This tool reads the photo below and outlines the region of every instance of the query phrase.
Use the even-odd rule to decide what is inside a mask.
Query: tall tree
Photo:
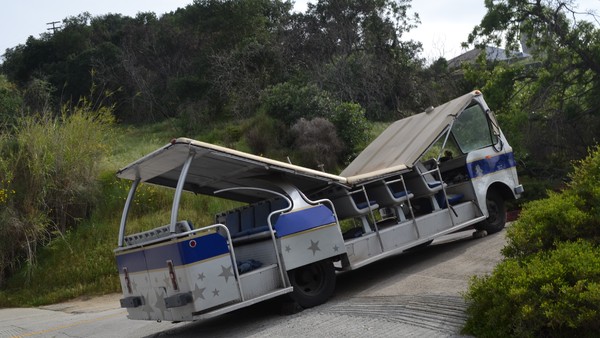
[[[420,106],[418,100],[410,102],[410,98],[417,98],[416,91],[416,72],[424,66],[418,56],[421,45],[413,41],[404,41],[401,37],[418,23],[418,16],[413,17],[409,15],[410,1],[372,0],[322,0],[310,5],[305,15],[296,16],[291,39],[294,45],[292,48],[299,65],[306,67],[314,81],[341,100],[357,102],[367,108],[367,114],[372,118],[390,118],[399,109]]]
[[[592,13],[579,12],[574,1],[539,0],[535,1],[519,0],[506,0],[496,1],[486,0],[487,14],[469,36],[469,42],[481,46],[488,44],[503,44],[509,50],[518,50],[522,42],[526,50],[533,54],[535,62],[514,67],[501,66],[508,71],[494,70],[480,78],[483,87],[502,92],[501,118],[513,120],[515,127],[523,136],[524,157],[545,168],[546,175],[562,176],[567,169],[569,161],[584,156],[588,147],[598,142],[597,131],[600,126],[600,30],[588,20],[598,20]]]

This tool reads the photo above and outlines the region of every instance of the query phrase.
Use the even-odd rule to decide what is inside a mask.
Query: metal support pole
[[[191,152],[183,165],[177,185],[174,197],[172,208],[170,227],[170,233],[175,233],[176,229],[176,224],[178,216],[178,210],[180,202],[181,196],[185,183],[188,171],[190,167],[195,154],[194,152]]]
[[[362,189],[363,193],[366,200],[367,205],[369,209],[371,218],[372,219],[375,230],[382,252],[385,251],[383,243],[379,229],[377,225],[377,222],[374,215],[373,208],[371,208],[371,204],[365,187],[363,184]]]
[[[413,223],[415,229],[417,234],[417,238],[419,238],[420,240],[421,237],[416,219],[414,213],[413,206],[412,208],[411,200],[412,199],[408,198],[407,201],[409,209]],[[405,192],[407,195],[408,196],[408,191],[403,177],[401,174],[401,177],[403,188]]]
[[[138,179],[134,180],[129,192],[123,211],[120,226],[118,242],[118,248],[123,246],[124,237],[125,233],[126,221],[130,208],[132,202],[135,196],[135,192],[139,184],[141,179],[137,178]]]

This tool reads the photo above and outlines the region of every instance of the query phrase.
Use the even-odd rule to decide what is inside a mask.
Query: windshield
[[[489,121],[485,112],[479,104],[474,104],[464,110],[454,123],[452,131],[455,140],[460,148],[462,153],[468,153],[468,152],[490,146],[496,143],[497,139],[491,131]]]

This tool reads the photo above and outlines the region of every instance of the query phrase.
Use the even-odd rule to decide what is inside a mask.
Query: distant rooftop
[[[509,62],[524,59],[531,58],[530,54],[523,52],[510,52],[507,56],[506,50],[498,47],[487,46],[485,47],[486,59],[489,61],[505,61]],[[477,57],[484,51],[481,49],[472,49],[448,61],[448,68],[458,68],[462,63],[467,62],[471,63],[476,61]]]

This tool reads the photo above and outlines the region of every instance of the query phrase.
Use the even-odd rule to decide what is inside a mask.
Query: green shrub
[[[19,259],[24,259],[29,267],[34,265],[38,246],[45,243],[54,236],[65,233],[67,229],[88,215],[97,198],[99,192],[97,182],[100,160],[109,151],[110,129],[112,118],[109,108],[94,112],[86,102],[70,111],[64,110],[60,117],[43,116],[23,118],[12,134],[2,136],[0,147],[1,189],[10,193],[3,193],[3,207],[0,213],[0,232],[2,240],[0,247],[0,286],[8,272],[15,267]]]
[[[561,192],[551,192],[546,199],[526,203],[518,221],[507,230],[507,245],[502,252],[508,259],[498,265],[490,276],[473,278],[466,298],[470,303],[467,310],[468,318],[464,331],[483,337],[504,337],[508,336],[531,337],[557,337],[578,336],[589,337],[598,336],[600,329],[600,190],[597,183],[600,179],[600,148],[595,147],[587,158],[577,163],[567,188]]]
[[[321,166],[330,170],[334,167],[342,150],[342,144],[337,135],[335,126],[326,119],[318,117],[310,120],[302,118],[295,123],[290,130],[295,139],[295,146],[300,156],[300,164],[309,167],[317,169]]]
[[[600,245],[600,185],[600,148],[597,147],[591,151],[589,156],[576,164],[574,172],[571,176],[572,180],[564,191],[557,193],[549,193],[549,198],[532,202],[526,205],[517,222],[507,230],[508,242],[502,253],[508,257],[523,257],[541,250],[552,249],[556,243],[563,241],[571,241],[579,239],[586,239],[597,245]]]
[[[266,155],[269,151],[280,147],[283,137],[283,133],[285,130],[283,123],[263,113],[259,113],[255,117],[251,119],[244,133],[244,137],[251,151],[255,154],[259,154]]]
[[[518,219],[507,231],[507,246],[502,250],[503,256],[515,258],[524,257],[542,250],[552,249],[559,241],[575,240],[581,238],[586,238],[598,230],[593,227],[596,222],[591,215],[580,209],[578,205],[584,203],[580,196],[564,193],[550,193],[547,199],[530,202],[525,206]]]
[[[499,264],[490,276],[472,278],[466,298],[470,303],[467,312],[469,316],[464,331],[479,337],[575,337],[595,337],[600,331],[600,248],[581,240],[576,242],[567,242],[558,244],[555,250],[541,251],[525,260],[509,259]]]
[[[185,102],[179,105],[177,109],[178,118],[177,121],[178,132],[182,134],[182,136],[187,136],[197,134],[210,128],[211,124],[211,118],[209,109],[204,101],[199,102]]]
[[[286,82],[271,87],[265,90],[261,98],[262,108],[267,114],[284,122],[289,127],[301,118],[311,119],[315,117],[321,117],[328,118],[332,116],[335,104],[327,92],[321,90],[316,85],[310,84],[301,86]]]
[[[335,126],[338,134],[340,138],[346,146],[346,150],[347,160],[352,157],[366,146],[370,130],[368,121],[365,116],[365,110],[358,104],[345,102],[336,106],[331,121]]]
[[[0,130],[8,126],[12,126],[16,122],[22,108],[22,96],[16,86],[8,81],[5,76],[0,74]]]
[[[573,193],[581,197],[584,202],[580,207],[587,212],[589,212],[596,220],[600,220],[600,185],[597,183],[600,182],[600,146],[597,146],[590,150],[590,154],[583,160],[576,162],[573,174],[571,174],[572,180],[569,185],[569,190]]]

